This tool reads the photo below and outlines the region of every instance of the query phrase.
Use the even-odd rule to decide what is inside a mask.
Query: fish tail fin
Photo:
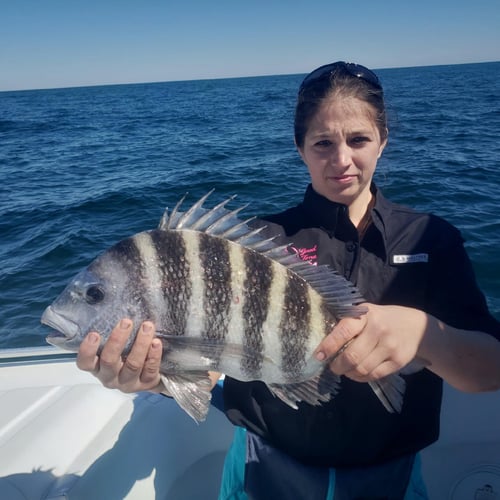
[[[393,374],[378,380],[368,382],[370,386],[383,405],[386,410],[391,413],[401,413],[403,402],[403,396],[406,388],[406,384],[403,378],[397,374]]]

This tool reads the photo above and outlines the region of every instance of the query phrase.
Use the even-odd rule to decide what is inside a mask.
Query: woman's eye
[[[315,146],[320,147],[328,147],[332,144],[331,141],[327,140],[322,140],[315,143]]]
[[[351,139],[351,143],[354,145],[362,145],[369,141],[369,138],[365,136],[356,136]]]
[[[104,291],[99,286],[93,285],[87,289],[85,296],[85,300],[86,300],[88,304],[93,305],[103,301],[105,296]]]

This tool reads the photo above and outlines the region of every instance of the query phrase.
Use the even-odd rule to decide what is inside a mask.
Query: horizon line
[[[253,75],[225,76],[206,78],[185,78],[169,80],[139,81],[115,82],[74,85],[53,86],[43,87],[32,87],[8,89],[0,89],[0,93],[13,92],[56,90],[87,88],[126,85],[143,85],[152,84],[175,83],[199,81],[209,81],[254,78],[280,76],[304,75],[308,72],[300,73],[274,73]],[[403,69],[448,66],[470,65],[475,64],[485,64],[500,63],[500,60],[490,60],[486,61],[482,61],[455,63],[447,63],[425,64],[410,66],[388,66],[377,68],[373,68],[374,71],[393,69]]]

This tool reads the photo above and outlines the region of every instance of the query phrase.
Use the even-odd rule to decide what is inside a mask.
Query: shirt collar
[[[357,238],[357,230],[349,219],[347,206],[343,204],[331,201],[316,192],[310,183],[306,190],[302,204],[302,206],[312,227],[318,227],[323,229],[333,236],[345,241]],[[375,204],[372,210],[372,219],[375,226],[381,234],[385,245],[386,239],[386,233],[385,222],[391,209],[391,205],[382,194],[373,182],[371,188],[371,190],[375,198]]]
[[[317,193],[313,188],[311,184],[309,184],[306,190],[302,204],[303,208],[307,215],[308,220],[315,226],[320,227],[328,231],[334,231],[338,223],[339,218],[344,218],[348,217],[347,207],[342,204],[330,201],[325,197]]]

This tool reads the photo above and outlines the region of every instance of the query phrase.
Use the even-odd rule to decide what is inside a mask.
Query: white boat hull
[[[76,499],[81,500],[142,500],[146,499],[203,500],[216,499],[224,456],[232,436],[232,427],[223,414],[215,408],[211,408],[207,421],[198,425],[170,399],[147,393],[129,395],[103,388],[94,377],[77,369],[73,357],[51,348],[0,351],[0,500]],[[500,500],[500,394],[465,395],[446,386],[440,440],[422,453],[423,469],[431,500]]]

